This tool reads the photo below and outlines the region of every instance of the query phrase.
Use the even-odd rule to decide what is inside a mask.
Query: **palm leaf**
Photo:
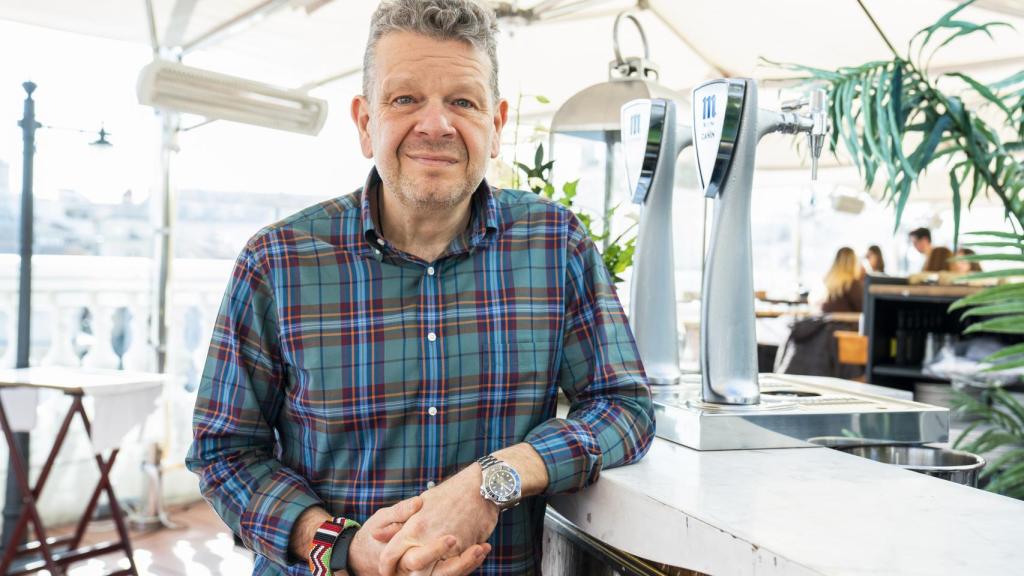
[[[951,311],[969,306],[992,303],[1011,298],[1024,298],[1024,285],[1016,284],[1008,284],[1010,285],[995,286],[970,295],[960,299],[952,303],[948,310]]]
[[[997,359],[999,359],[1020,354],[1024,354],[1024,343],[1009,346],[984,358],[983,361],[987,362],[991,362]]]
[[[968,232],[969,235],[990,236],[998,238],[1003,238],[1015,240],[1018,242],[1024,241],[1022,237],[1016,233],[1012,232],[998,231],[975,231],[973,232]]]
[[[1024,314],[1014,314],[975,323],[969,326],[964,330],[964,334],[968,334],[982,332],[987,332],[1009,334],[1024,334]]]
[[[956,174],[956,167],[949,172],[951,191],[952,189],[952,198],[954,221],[954,244],[958,240],[960,220],[961,202],[961,197],[960,188],[962,181]],[[899,215],[896,219],[899,220]]]
[[[1014,302],[1002,303],[975,307],[968,310],[961,315],[961,318],[965,318],[979,316],[987,316],[1017,313],[1024,314],[1024,300]]]
[[[980,371],[986,373],[999,372],[1016,369],[1017,368],[1024,367],[1024,359],[1009,361],[998,363],[983,369]]]
[[[993,271],[981,272],[976,272],[965,275],[960,280],[967,282],[994,279],[1020,277],[1024,275],[1024,269],[1020,268],[1014,268],[1012,269],[1005,269]]]
[[[1013,74],[1005,79],[989,85],[991,89],[997,90],[1015,85],[1024,82],[1024,70],[1022,70]]]
[[[1022,262],[1024,262],[1024,254],[998,253],[994,254],[981,254],[965,255],[956,257],[956,260],[965,261],[975,261],[979,262],[986,261]]]
[[[1005,113],[1009,119],[1013,120],[1013,114],[1002,99],[994,94],[988,87],[967,75],[961,72],[951,72],[944,75],[953,78],[958,78],[968,83],[982,97],[991,102],[1000,110]]]
[[[932,25],[922,29],[913,36],[910,41],[911,47],[914,42],[921,34],[926,34],[921,44],[921,50],[927,46],[935,32],[948,26],[954,16],[973,3],[976,0],[968,0],[950,10],[944,14]]]
[[[967,247],[990,248],[1015,248],[1020,249],[1024,248],[1020,242],[969,242],[961,244]]]

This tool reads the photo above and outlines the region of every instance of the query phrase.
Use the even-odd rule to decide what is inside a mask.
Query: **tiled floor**
[[[199,502],[184,508],[171,509],[169,518],[181,528],[131,534],[134,556],[140,576],[194,576],[249,575],[252,570],[252,562],[248,556],[234,547],[230,532],[205,502]],[[116,569],[128,567],[127,559],[121,554],[111,554],[74,564],[68,572],[68,576],[97,576]],[[111,522],[93,524],[87,535],[87,542],[94,543],[111,539],[116,536]]]

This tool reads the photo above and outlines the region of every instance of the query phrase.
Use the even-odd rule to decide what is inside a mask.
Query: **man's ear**
[[[372,142],[368,128],[368,124],[370,119],[370,104],[365,96],[359,95],[353,98],[351,105],[351,116],[359,134],[360,146],[365,158],[373,158],[373,151]]]
[[[509,105],[507,100],[502,99],[498,102],[493,119],[495,132],[492,142],[491,158],[496,158],[500,155],[501,137],[502,128],[507,122],[508,109]]]

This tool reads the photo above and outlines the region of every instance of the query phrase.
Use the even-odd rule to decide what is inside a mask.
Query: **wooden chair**
[[[868,337],[860,334],[854,331],[837,330],[834,334],[837,341],[838,349],[838,360],[840,364],[844,364],[862,366],[866,366],[868,355]],[[855,379],[864,383],[866,380],[865,376],[861,376]]]

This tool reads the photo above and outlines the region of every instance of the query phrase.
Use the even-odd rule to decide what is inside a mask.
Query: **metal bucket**
[[[978,475],[987,462],[980,456],[966,452],[926,446],[913,446],[889,444],[877,445],[843,446],[834,449],[883,463],[896,465],[908,470],[940,478],[972,487],[977,487]]]

